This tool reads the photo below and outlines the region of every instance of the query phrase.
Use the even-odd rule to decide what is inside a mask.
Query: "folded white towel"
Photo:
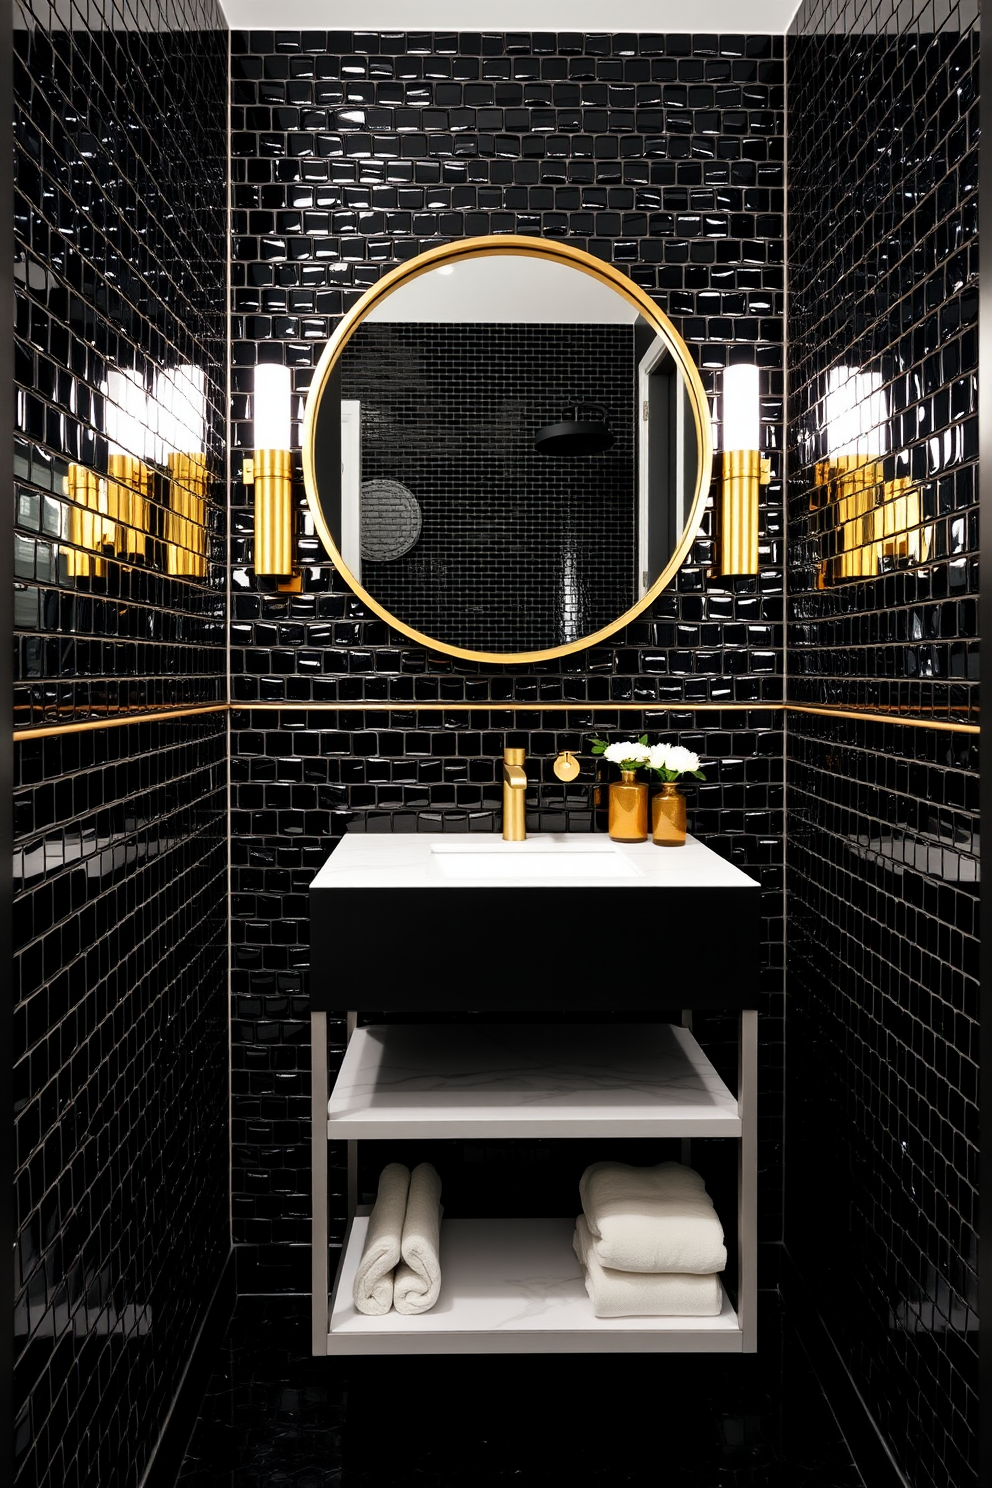
[[[420,1164],[414,1169],[411,1177],[401,1244],[402,1261],[396,1272],[393,1295],[393,1304],[399,1313],[411,1315],[425,1312],[435,1306],[440,1290],[439,1233],[442,1210],[440,1205],[441,1183],[436,1171],[431,1164]]]
[[[690,1273],[648,1273],[609,1269],[600,1265],[584,1215],[577,1218],[573,1246],[585,1270],[585,1286],[597,1317],[656,1316],[718,1316],[722,1306],[722,1289],[718,1276]]]
[[[376,1203],[370,1216],[363,1253],[354,1281],[353,1297],[356,1308],[364,1314],[380,1316],[389,1312],[393,1304],[394,1290],[394,1269],[400,1260],[402,1235],[410,1181],[410,1172],[406,1165],[391,1163],[383,1169],[379,1180]]]
[[[712,1274],[723,1271],[728,1263],[723,1230],[700,1174],[676,1161],[642,1169],[618,1162],[598,1162],[587,1167],[580,1181],[580,1198],[599,1264],[620,1271]]]

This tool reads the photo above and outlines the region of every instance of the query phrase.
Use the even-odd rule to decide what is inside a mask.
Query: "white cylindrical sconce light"
[[[293,574],[291,450],[291,379],[289,367],[265,362],[256,368],[253,401],[255,459],[245,461],[244,483],[254,485],[255,531],[254,549],[256,575],[286,578]]]
[[[722,470],[719,527],[719,573],[723,575],[757,574],[758,570],[758,498],[760,485],[767,484],[770,476],[769,462],[760,455],[760,404],[758,367],[751,365],[734,365],[724,371],[722,385]]]

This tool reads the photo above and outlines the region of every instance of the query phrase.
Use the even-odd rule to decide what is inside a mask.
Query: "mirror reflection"
[[[674,558],[697,500],[701,460],[698,406],[674,346],[623,293],[569,263],[518,254],[497,253],[440,264],[382,297],[352,333],[319,390],[312,426],[312,472],[319,516],[347,572],[391,618],[453,650],[491,654],[533,653],[569,645],[613,625],[647,595]]]

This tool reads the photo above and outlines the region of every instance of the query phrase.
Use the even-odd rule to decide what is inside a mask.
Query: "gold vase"
[[[635,770],[621,770],[622,781],[611,783],[609,791],[609,835],[612,840],[623,842],[645,842],[648,835],[648,788],[646,784],[637,780]]]
[[[675,782],[664,782],[652,800],[652,840],[658,846],[680,846],[686,843],[686,797],[679,791]]]

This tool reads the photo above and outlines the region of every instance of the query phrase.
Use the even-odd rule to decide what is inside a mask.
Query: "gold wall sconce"
[[[278,590],[297,592],[302,588],[302,576],[295,570],[293,548],[291,421],[291,384],[289,367],[265,362],[256,368],[253,403],[255,447],[254,456],[243,460],[243,483],[254,487],[254,565],[257,576],[276,579]]]
[[[724,370],[722,385],[723,406],[721,480],[719,504],[717,573],[724,576],[757,574],[758,567],[759,488],[770,482],[770,461],[760,454],[759,370],[754,365],[735,365]]]
[[[881,374],[846,366],[829,370],[823,411],[829,457],[816,463],[812,496],[812,528],[821,556],[816,577],[819,589],[835,583],[877,576],[927,561],[933,541],[932,524],[925,523],[921,489],[907,476],[885,477],[884,462],[888,444],[889,405]]]

